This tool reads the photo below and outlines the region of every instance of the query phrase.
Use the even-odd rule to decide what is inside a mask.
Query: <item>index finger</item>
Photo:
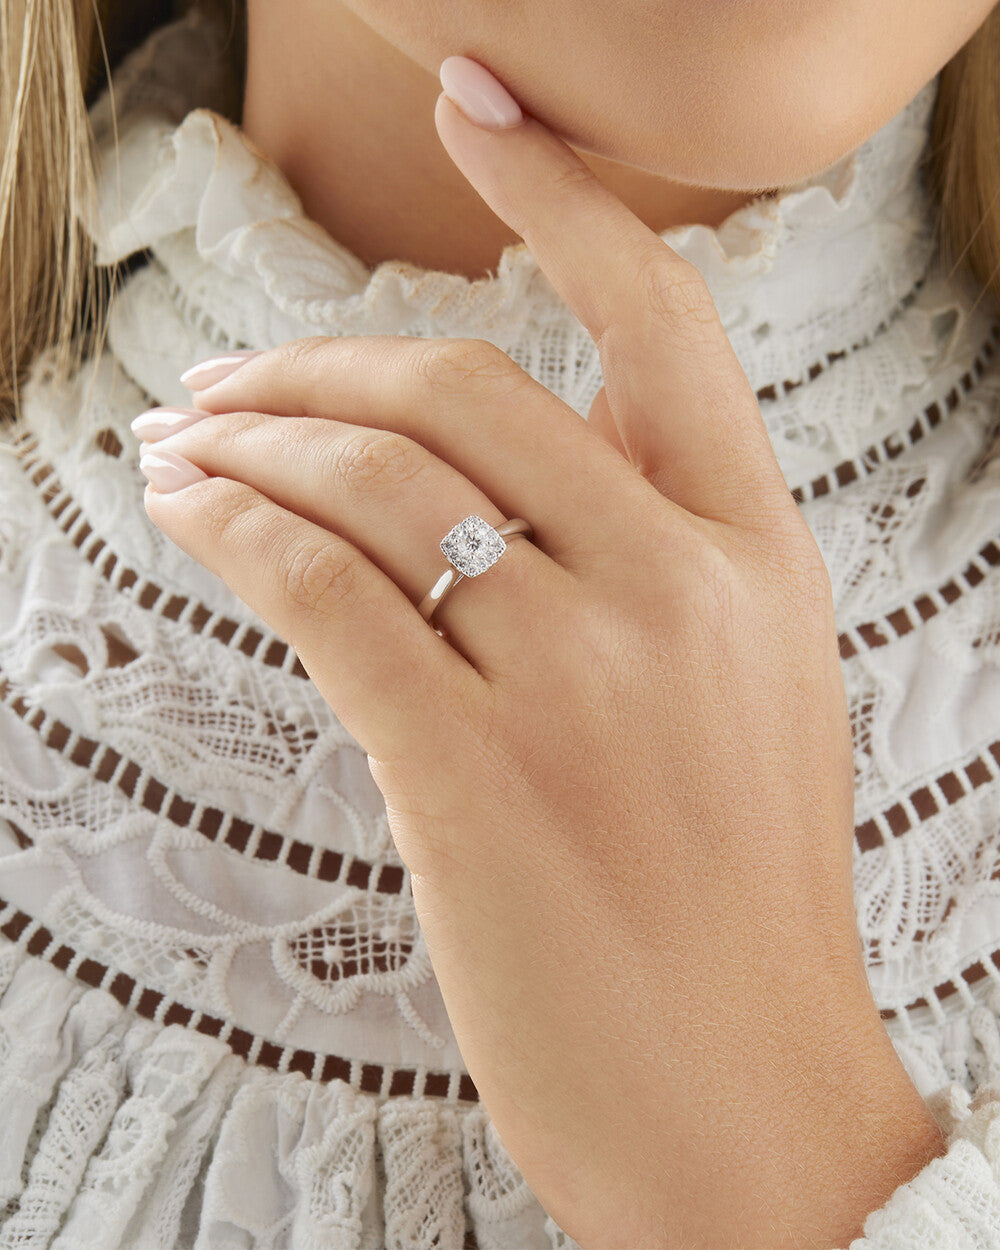
[[[506,116],[494,105],[494,118],[475,122],[448,97],[447,89],[491,91],[496,81],[485,68],[461,56],[442,63],[440,74],[447,92],[438,98],[434,119],[446,150],[491,209],[523,239],[554,288],[590,334],[600,353],[608,402],[631,460],[664,492],[694,513],[722,520],[754,518],[766,524],[767,503],[786,509],[791,501],[752,388],[736,356],[701,273],[626,207],[570,146],[533,117],[519,116],[516,102]]]
[[[600,180],[569,145],[536,119],[523,115],[520,121],[502,125],[498,108],[496,122],[485,128],[485,110],[478,111],[477,131],[470,133],[465,114],[450,97],[447,90],[468,92],[468,81],[489,72],[465,57],[449,57],[441,64],[441,81],[449,85],[436,103],[435,122],[446,149],[494,212],[523,238],[539,264],[598,344],[627,311],[636,314],[636,276],[654,264],[675,275],[678,284],[700,281],[700,273],[633,214]]]

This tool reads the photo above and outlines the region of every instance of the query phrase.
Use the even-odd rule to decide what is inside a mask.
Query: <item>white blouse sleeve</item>
[[[946,1136],[947,1150],[894,1192],[884,1206],[870,1214],[865,1221],[863,1236],[852,1241],[848,1250],[1000,1250],[1000,1084],[982,1085],[973,1097],[957,1082],[936,1091],[926,1101]]]

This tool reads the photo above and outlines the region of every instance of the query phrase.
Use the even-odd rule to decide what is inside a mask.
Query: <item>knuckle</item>
[[[595,176],[589,167],[581,160],[574,161],[570,160],[559,167],[552,176],[553,189],[557,192],[565,190],[575,193],[581,185],[591,184],[595,183]]]
[[[722,549],[710,543],[701,547],[694,569],[695,575],[692,585],[691,602],[696,614],[709,629],[709,633],[716,638],[728,637],[736,628],[742,614],[737,606],[742,598],[744,588],[736,565]]]
[[[688,607],[703,636],[710,638],[717,653],[726,653],[763,629],[773,629],[777,634],[788,628],[826,628],[833,617],[833,592],[829,572],[818,547],[808,531],[765,542],[751,539],[749,547],[746,536],[735,546],[701,543],[689,564]]]
[[[423,379],[434,388],[457,393],[484,392],[492,395],[505,394],[523,384],[527,376],[506,353],[487,340],[473,339],[454,339],[438,342],[417,356],[417,369]]]
[[[700,327],[714,323],[718,316],[708,288],[700,272],[691,262],[664,251],[653,251],[640,267],[640,283],[647,308],[658,320],[667,321],[675,329],[687,326]]]
[[[299,548],[286,565],[284,577],[284,592],[287,600],[295,608],[306,611],[333,611],[349,603],[357,596],[359,579],[356,557],[348,545],[333,539],[312,541]]]
[[[201,445],[200,440],[206,438],[216,452],[222,453],[222,459],[246,444],[254,447],[265,440],[272,431],[272,419],[268,414],[250,410],[238,410],[224,414],[218,414],[199,421],[181,432],[193,438],[196,447]]]
[[[282,366],[294,375],[306,378],[316,377],[322,368],[326,346],[330,341],[330,336],[311,336],[290,341],[282,346]]]
[[[222,477],[212,477],[204,485],[209,488],[199,493],[203,512],[198,524],[212,537],[213,544],[225,550],[238,550],[243,545],[247,531],[253,533],[254,514],[263,510],[261,503],[257,502],[247,487],[240,482]]]
[[[237,558],[240,562],[249,560],[259,566],[271,568],[271,548],[266,536],[273,533],[273,506],[253,489],[238,481],[220,477],[211,477],[192,488],[193,495],[187,510],[203,538],[207,540],[212,556],[207,566],[222,577],[221,567]]]
[[[344,481],[353,489],[365,489],[373,486],[392,489],[415,478],[427,465],[428,457],[411,439],[391,431],[365,429],[338,440],[333,446],[330,469],[334,475]]]
[[[681,637],[689,654],[699,659],[710,655],[713,664],[720,663],[738,647],[745,621],[754,619],[759,607],[756,603],[753,577],[746,576],[739,552],[702,535],[683,544],[682,575],[678,577],[676,536],[672,546],[653,559],[653,569],[663,573],[655,578],[650,598],[638,605],[646,621],[651,610],[655,620],[664,622],[674,643]]]

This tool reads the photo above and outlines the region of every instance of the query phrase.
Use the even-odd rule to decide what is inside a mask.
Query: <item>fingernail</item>
[[[139,467],[156,491],[163,493],[175,492],[208,477],[203,471],[189,461],[175,453],[165,450],[153,450],[142,455],[139,462]]]
[[[449,56],[439,66],[439,76],[444,91],[470,121],[483,128],[493,130],[514,126],[523,120],[523,114],[517,102],[493,75],[482,64],[463,56]]]
[[[132,421],[130,427],[135,435],[147,442],[154,442],[181,430],[212,414],[206,411],[180,408],[158,407],[143,412]]]
[[[207,359],[196,364],[180,375],[180,383],[192,390],[203,389],[224,379],[252,357],[262,354],[261,350],[242,349]]]

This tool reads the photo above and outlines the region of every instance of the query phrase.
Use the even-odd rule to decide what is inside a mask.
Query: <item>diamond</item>
[[[477,576],[493,565],[507,547],[504,539],[493,526],[477,515],[473,514],[456,524],[441,541],[440,547],[451,564],[467,577]]]

